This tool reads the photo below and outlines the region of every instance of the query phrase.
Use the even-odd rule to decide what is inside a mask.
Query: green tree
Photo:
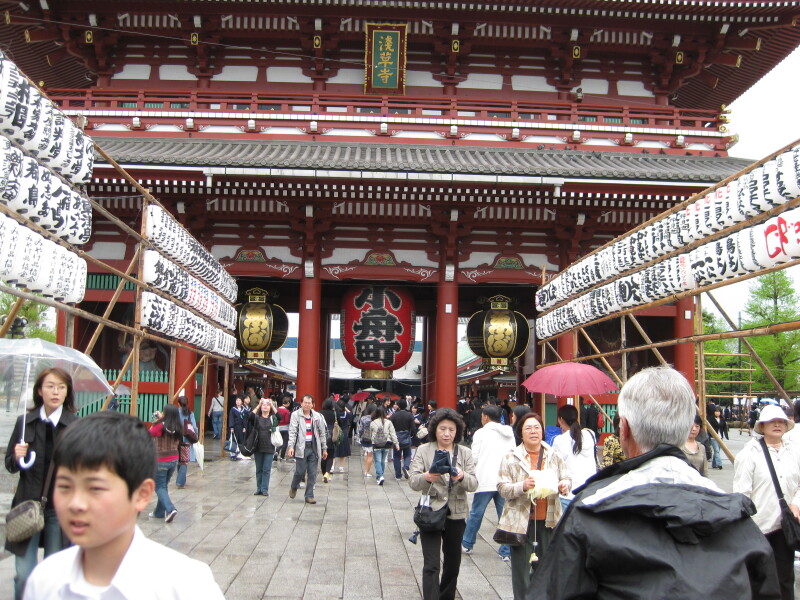
[[[16,315],[27,320],[24,337],[29,338],[38,338],[53,342],[56,340],[56,334],[52,327],[49,327],[47,322],[53,309],[48,306],[31,301],[25,301]],[[6,293],[0,292],[0,315],[7,315],[17,301],[17,297]]]
[[[794,290],[793,282],[785,271],[781,270],[761,276],[750,286],[748,299],[744,308],[746,317],[741,327],[748,328],[763,326],[800,319],[800,301]],[[796,390],[800,373],[800,331],[789,331],[754,337],[749,339],[755,350],[785,390]],[[754,390],[773,391],[774,386],[759,367],[754,374]]]
[[[731,397],[740,393],[740,384],[731,382],[737,382],[742,380],[741,373],[734,371],[739,365],[738,356],[725,356],[736,352],[736,344],[734,340],[712,340],[704,342],[706,391],[707,396],[717,404],[732,405]],[[702,317],[703,325],[703,333],[717,333],[724,332],[729,330],[722,319],[707,311],[703,311]],[[717,380],[721,383],[712,383]]]

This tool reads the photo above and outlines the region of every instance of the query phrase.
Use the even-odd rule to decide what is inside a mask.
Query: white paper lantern
[[[775,160],[777,167],[776,177],[777,181],[778,193],[782,195],[785,200],[791,200],[800,196],[800,149],[796,149],[780,154]]]
[[[13,219],[0,213],[0,279],[6,281],[12,271],[15,258],[19,250],[19,239],[21,226]]]

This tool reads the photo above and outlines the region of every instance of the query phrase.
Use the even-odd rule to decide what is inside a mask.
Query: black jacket
[[[753,502],[741,494],[729,494],[715,490],[715,485],[692,470],[677,447],[662,445],[645,454],[610,466],[589,479],[577,494],[556,528],[551,545],[540,562],[526,597],[548,600],[646,598],[650,600],[747,599],[780,599],[773,553],[769,545],[750,517],[756,511]]]
[[[19,483],[12,502],[12,507],[16,506],[25,500],[41,500],[45,481],[49,464],[45,461],[46,451],[46,424],[40,420],[40,409],[35,409],[25,414],[25,442],[29,444],[29,451],[36,451],[36,460],[29,470],[20,470],[19,464],[14,455],[14,446],[19,443],[23,416],[18,417],[6,450],[5,461],[6,468],[11,474],[20,472]],[[54,434],[54,443],[68,426],[79,418],[73,413],[63,410]],[[23,555],[29,543],[25,540],[21,542],[12,542],[6,541],[5,548],[16,555]],[[54,471],[52,477],[53,481],[56,475]]]

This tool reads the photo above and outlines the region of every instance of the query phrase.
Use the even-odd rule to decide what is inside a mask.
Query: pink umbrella
[[[601,394],[617,390],[617,385],[604,373],[592,365],[574,362],[565,362],[539,368],[522,383],[531,393],[544,393],[559,396],[570,396],[584,394]]]
[[[369,397],[371,393],[362,391],[361,392],[357,392],[351,395],[351,400],[358,402],[364,400]]]

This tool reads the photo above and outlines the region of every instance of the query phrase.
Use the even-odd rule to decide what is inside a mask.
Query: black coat
[[[576,491],[576,496],[556,528],[551,544],[542,558],[528,589],[527,597],[545,600],[638,598],[680,600],[738,598],[779,600],[780,596],[773,553],[765,537],[751,519],[755,507],[750,499],[739,493],[728,494],[709,488],[696,473],[689,475],[691,467],[663,457],[687,461],[677,447],[661,445],[648,453],[615,464],[599,472]]]
[[[35,409],[25,414],[25,442],[29,444],[29,451],[36,451],[36,459],[32,467],[27,470],[21,470],[14,454],[14,446],[19,443],[23,416],[18,417],[6,450],[5,461],[6,469],[13,474],[19,472],[20,474],[17,490],[12,502],[12,507],[16,506],[25,500],[41,500],[43,493],[43,489],[49,464],[45,463],[46,447],[46,425],[40,418],[40,409]],[[63,410],[55,431],[54,442],[68,426],[79,418],[73,413]],[[12,542],[6,541],[5,548],[16,555],[23,555],[28,546],[27,540],[20,542]],[[68,544],[64,535],[63,546]],[[52,479],[56,478],[53,472]]]

